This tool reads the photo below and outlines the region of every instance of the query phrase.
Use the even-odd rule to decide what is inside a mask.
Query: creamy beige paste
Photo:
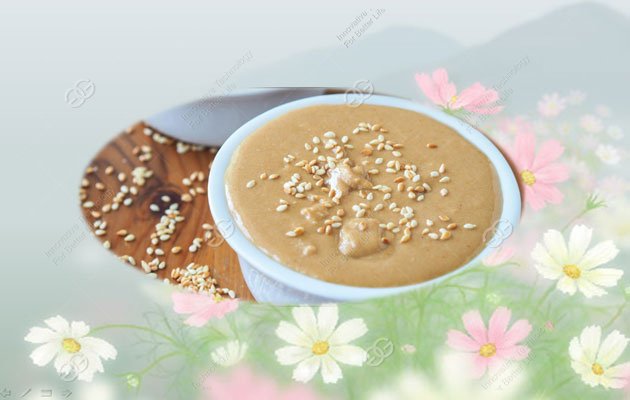
[[[231,209],[240,227],[255,245],[286,266],[315,278],[346,285],[369,287],[399,286],[421,282],[443,275],[461,266],[480,252],[484,245],[484,233],[496,220],[501,208],[499,185],[495,171],[488,158],[452,129],[428,117],[415,112],[391,107],[368,105],[353,107],[342,105],[320,105],[290,112],[268,123],[246,138],[234,154],[226,174],[226,187]]]

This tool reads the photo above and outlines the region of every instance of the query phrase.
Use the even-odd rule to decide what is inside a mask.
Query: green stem
[[[617,311],[613,316],[609,322],[604,325],[604,328],[607,328],[611,326],[622,314],[627,304],[627,302],[625,302],[619,307],[618,307]]]
[[[566,225],[561,229],[562,234],[563,233],[576,221],[585,215],[591,210],[587,208],[586,208],[583,210],[568,221]]]
[[[147,332],[164,339],[176,347],[180,347],[179,343],[171,337],[160,333],[153,330],[153,329],[142,326],[129,324],[110,324],[108,325],[102,325],[95,328],[90,331],[90,333],[98,332],[99,331],[109,329],[133,329],[142,331]]]
[[[161,363],[162,361],[180,354],[180,351],[174,351],[161,356],[154,361],[143,369],[139,371],[135,372],[130,372],[119,374],[114,375],[118,377],[123,377],[129,374],[135,374],[142,377],[147,373]]]
[[[555,287],[554,285],[550,285],[550,286],[544,293],[539,300],[534,308],[534,310],[538,310],[540,307],[545,301],[550,294],[554,291]]]

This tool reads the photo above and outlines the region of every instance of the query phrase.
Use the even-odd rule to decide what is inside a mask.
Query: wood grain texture
[[[175,267],[183,268],[192,262],[209,266],[210,274],[217,282],[217,287],[232,289],[241,300],[254,300],[244,281],[236,254],[219,235],[215,226],[212,238],[205,241],[203,223],[214,225],[206,196],[208,171],[217,149],[204,148],[188,151],[182,154],[177,150],[176,141],[152,129],[143,123],[138,123],[116,137],[97,154],[86,170],[80,191],[82,212],[94,234],[98,228],[93,225],[98,220],[107,222],[105,233],[95,237],[102,242],[109,241],[113,252],[120,257],[131,256],[135,261],[135,267],[145,274],[141,266],[141,260],[149,262],[157,256],[147,254],[147,247],[160,248],[166,253],[157,258],[167,264],[164,269],[154,271],[159,279],[171,278],[171,272]],[[169,203],[162,200],[163,195],[170,197],[171,201],[179,204],[180,214],[186,219],[176,224],[175,232],[170,239],[155,246],[151,246],[151,235]],[[133,203],[128,206],[121,204],[116,211],[103,212],[102,207],[111,204],[123,185],[137,187],[138,195],[126,194],[123,198],[133,198]],[[142,166],[154,172],[153,176],[147,179],[144,185],[140,186],[132,182],[132,170]],[[202,171],[205,176],[202,182],[196,182],[188,188],[183,182],[184,178],[188,178],[196,171]],[[194,196],[191,202],[182,201],[182,195],[197,187],[203,192]],[[188,252],[194,238],[204,239],[199,250],[194,253]],[[136,237],[129,243],[116,233],[123,228]],[[151,159],[142,161],[139,157],[143,154],[142,146],[151,153]],[[170,253],[173,246],[180,246],[182,250],[179,254]],[[163,137],[157,137],[161,143],[155,140],[149,129]],[[151,203],[159,206],[159,211],[150,210]],[[117,176],[122,172],[127,177],[121,182]],[[113,166],[113,174],[105,173],[109,166]],[[93,207],[86,208],[86,202],[94,202]]]

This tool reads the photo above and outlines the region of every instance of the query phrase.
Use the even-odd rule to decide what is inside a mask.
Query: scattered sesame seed
[[[253,188],[256,184],[256,181],[254,180],[249,180],[251,181],[247,182],[246,187],[249,189]]]
[[[463,228],[469,230],[475,229],[477,226],[475,224],[467,223],[463,225]]]

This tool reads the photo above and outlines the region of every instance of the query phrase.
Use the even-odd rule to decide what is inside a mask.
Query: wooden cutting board
[[[80,188],[80,196],[82,212],[95,237],[125,262],[152,278],[168,279],[171,284],[209,288],[213,277],[219,293],[231,290],[235,296],[243,300],[254,300],[244,281],[236,255],[219,234],[210,213],[206,192],[208,172],[217,149],[191,145],[171,138],[143,123],[138,123],[117,136],[98,153],[86,169]],[[156,226],[172,204],[177,204],[179,214],[185,220],[176,222],[174,232],[162,229],[155,245],[151,243],[152,236],[158,236]],[[180,271],[192,263],[196,269],[208,265],[208,273],[185,277],[180,283],[175,278],[187,275]],[[177,254],[172,251],[174,247],[182,248]],[[196,237],[198,246],[190,248]],[[180,273],[173,273],[179,267]],[[173,211],[168,211],[174,219]],[[134,170],[137,177],[134,183]]]

